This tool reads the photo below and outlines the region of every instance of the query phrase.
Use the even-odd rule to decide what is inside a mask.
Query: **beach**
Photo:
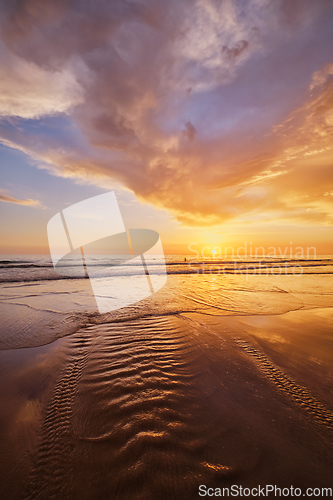
[[[0,414],[0,500],[196,500],[202,498],[315,498],[333,497],[333,59],[333,0],[114,0],[110,1],[0,0]]]
[[[271,263],[252,264],[250,273],[236,273],[232,263],[214,261],[210,272],[203,270],[202,263],[185,263],[177,256],[167,257],[168,282],[160,291],[136,304],[102,315],[96,311],[87,279],[57,279],[48,261],[28,258],[4,259],[1,289],[2,327],[0,361],[1,365],[0,446],[2,499],[101,499],[138,500],[199,498],[199,486],[221,488],[239,485],[248,488],[267,485],[290,488],[332,488],[333,466],[333,297],[331,289],[332,260],[328,258],[303,263],[302,275],[290,271],[301,263],[288,259],[288,273],[252,273],[255,268],[273,269]],[[226,273],[216,272],[223,265]],[[244,266],[245,259],[236,266]]]

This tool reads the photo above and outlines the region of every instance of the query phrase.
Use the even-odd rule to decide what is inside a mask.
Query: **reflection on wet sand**
[[[333,379],[332,296],[326,276],[281,277],[196,275],[175,275],[169,277],[168,285],[149,299],[108,314],[98,315],[91,306],[86,281],[59,281],[3,284],[0,297],[4,312],[1,337],[1,399],[0,472],[4,498],[37,500],[114,498],[119,500],[192,499],[197,497],[199,484],[214,486],[273,484],[288,487],[329,487],[331,482],[333,457]]]

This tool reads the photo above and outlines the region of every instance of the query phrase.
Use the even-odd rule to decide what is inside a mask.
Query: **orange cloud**
[[[9,196],[1,194],[0,195],[0,201],[4,202],[17,204],[21,205],[34,207],[43,208],[38,200],[26,199],[28,200],[22,200]]]
[[[26,0],[5,11],[2,36],[11,57],[4,95],[0,100],[0,112],[20,117],[9,123],[0,122],[1,142],[22,150],[36,159],[40,168],[47,168],[55,174],[95,183],[105,187],[120,183],[144,200],[169,211],[182,223],[192,226],[213,225],[229,221],[256,221],[283,220],[325,224],[332,224],[331,196],[324,194],[333,192],[332,177],[333,102],[331,54],[327,47],[333,31],[323,24],[331,2],[324,0],[291,2],[284,0],[251,0],[243,5],[234,2],[209,0],[129,3],[121,1],[99,3],[98,10],[89,2],[76,6],[63,1],[58,9],[55,2],[48,2],[49,7],[36,0]],[[52,132],[42,137],[31,127],[23,128],[23,122],[28,118],[60,114],[67,113],[80,138],[58,136]],[[326,38],[312,39],[321,24]]]

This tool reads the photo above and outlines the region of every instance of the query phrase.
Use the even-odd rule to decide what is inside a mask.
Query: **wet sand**
[[[198,498],[198,488],[201,483],[211,487],[223,487],[237,484],[246,487],[269,484],[285,487],[333,487],[333,344],[332,329],[333,311],[330,307],[289,312],[280,315],[222,316],[191,312],[135,318],[117,323],[96,324],[82,329],[47,346],[0,352],[1,374],[0,447],[2,499],[137,499],[141,500]]]

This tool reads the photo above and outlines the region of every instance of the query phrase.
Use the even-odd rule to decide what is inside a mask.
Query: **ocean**
[[[224,488],[240,485],[246,488],[268,485],[284,488],[333,487],[333,327],[332,256],[320,256],[312,259],[280,258],[217,258],[193,259],[193,255],[166,257],[167,284],[156,293],[127,307],[99,314],[89,278],[75,276],[75,260],[64,264],[74,272],[55,273],[49,256],[1,256],[0,295],[1,308],[0,343],[1,396],[0,413],[0,482],[4,499],[57,499],[182,500],[199,498],[199,487]],[[135,262],[123,262],[120,257],[93,256],[88,265],[110,269],[131,297],[131,285],[138,272]],[[149,273],[159,276],[164,273],[164,262],[157,257],[149,256]]]

